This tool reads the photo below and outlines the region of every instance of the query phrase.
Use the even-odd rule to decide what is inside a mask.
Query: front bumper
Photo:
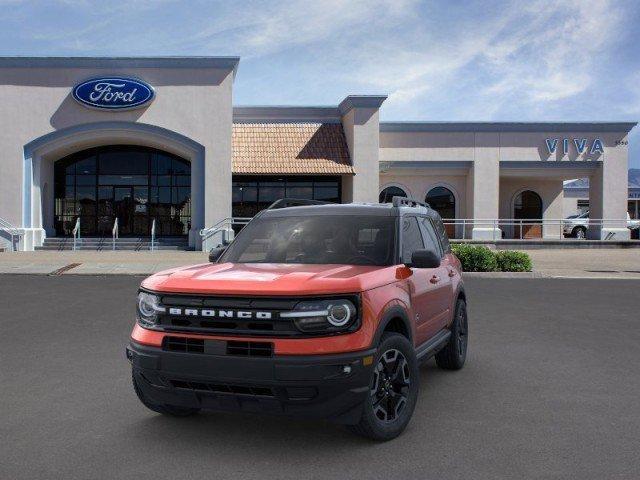
[[[127,347],[127,357],[130,361],[138,384],[145,397],[154,403],[224,411],[242,411],[331,420],[340,423],[351,424],[359,422],[363,402],[368,396],[372,365],[363,365],[363,358],[375,354],[375,349],[337,355],[327,355],[252,357],[166,351],[161,348],[147,346],[132,342]]]

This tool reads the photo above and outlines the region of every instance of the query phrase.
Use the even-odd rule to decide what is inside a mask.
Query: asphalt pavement
[[[352,435],[341,427],[323,422],[300,421],[252,415],[208,413],[185,419],[166,418],[144,409],[130,386],[130,370],[123,354],[133,320],[136,288],[142,278],[131,276],[61,276],[1,275],[0,284],[0,479],[257,479],[487,479],[516,478],[637,479],[640,465],[640,281],[614,280],[499,279],[472,278],[467,281],[470,310],[470,350],[465,368],[458,372],[439,371],[431,360],[421,368],[422,391],[411,424],[402,436],[388,443],[375,443]]]

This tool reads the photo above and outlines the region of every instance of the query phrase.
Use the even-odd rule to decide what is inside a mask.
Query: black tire
[[[139,386],[135,375],[132,371],[132,381],[135,392],[142,404],[152,411],[165,415],[180,417],[190,416],[199,412],[200,408],[191,408],[169,405],[162,405],[153,403],[147,399]]]
[[[414,348],[407,338],[397,333],[384,333],[375,357],[370,387],[370,393],[364,403],[362,416],[358,424],[347,427],[353,432],[367,438],[378,441],[388,441],[400,435],[409,423],[415,407],[419,391],[419,370]]]
[[[466,302],[462,299],[458,299],[453,322],[451,326],[451,336],[449,341],[446,346],[435,355],[436,363],[439,368],[449,370],[458,370],[463,367],[466,359],[468,340],[468,323],[466,306]]]
[[[583,227],[575,227],[573,231],[573,236],[578,239],[585,239],[586,237],[586,229]]]

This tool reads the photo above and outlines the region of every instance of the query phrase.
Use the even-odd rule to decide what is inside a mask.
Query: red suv
[[[246,411],[328,419],[349,425],[356,433],[378,440],[392,439],[402,432],[410,420],[419,392],[419,363],[433,356],[442,369],[457,370],[464,365],[467,346],[467,310],[459,260],[450,251],[448,239],[439,214],[419,202],[395,197],[392,204],[338,204],[309,205],[310,201],[278,202],[252,219],[230,245],[211,250],[209,264],[184,267],[156,274],[144,280],[138,295],[137,318],[126,353],[132,365],[133,386],[142,403],[155,412],[178,416],[192,415],[202,409]]]

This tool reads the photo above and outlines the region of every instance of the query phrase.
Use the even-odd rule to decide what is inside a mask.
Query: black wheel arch
[[[384,332],[393,332],[398,333],[406,337],[412,345],[413,343],[413,332],[408,314],[405,308],[399,305],[394,305],[385,311],[377,328],[373,341],[373,346],[378,346]]]
[[[464,287],[461,285],[460,285],[455,295],[456,301],[456,305],[458,300],[463,300],[466,304],[467,300],[466,293]]]

